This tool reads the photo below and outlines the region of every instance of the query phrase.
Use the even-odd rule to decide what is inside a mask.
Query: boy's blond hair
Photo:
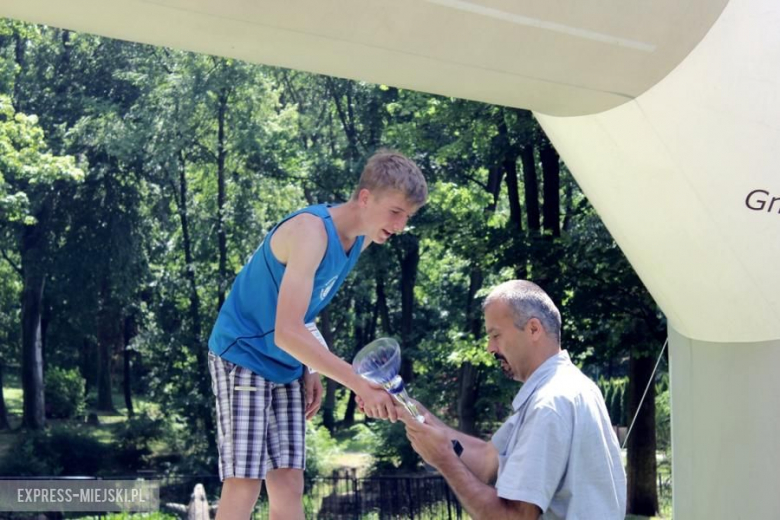
[[[388,149],[380,149],[368,160],[362,173],[357,187],[353,195],[353,199],[357,198],[359,192],[363,189],[378,193],[391,189],[403,193],[408,201],[418,207],[426,203],[428,193],[427,184],[423,175],[416,164],[399,152]]]

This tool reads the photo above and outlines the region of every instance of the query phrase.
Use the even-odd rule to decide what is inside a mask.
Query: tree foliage
[[[206,340],[234,276],[280,217],[306,204],[348,200],[366,158],[382,145],[396,148],[415,160],[426,174],[431,194],[429,203],[410,222],[407,231],[383,247],[370,247],[319,323],[334,352],[347,359],[373,338],[389,334],[402,340],[404,373],[415,395],[447,419],[476,434],[488,434],[507,414],[516,385],[504,380],[485,350],[480,303],[490,286],[518,276],[539,282],[560,306],[564,319],[564,346],[594,379],[631,376],[629,360],[656,352],[665,333],[662,315],[529,112],[399,89],[247,64],[242,62],[123,42],[3,20],[0,24],[0,220],[3,281],[0,285],[0,354],[21,360],[22,345],[39,345],[48,367],[79,368],[100,408],[110,409],[120,380],[130,410],[133,395],[143,393],[167,411],[167,419],[182,440],[182,459],[194,469],[214,470],[215,458],[211,387],[206,366]],[[355,401],[348,392],[329,383],[325,423],[335,436],[356,421]],[[410,450],[382,441],[384,459],[409,470],[419,462]],[[391,427],[371,426],[388,440],[398,434]],[[37,322],[25,319],[39,302]]]

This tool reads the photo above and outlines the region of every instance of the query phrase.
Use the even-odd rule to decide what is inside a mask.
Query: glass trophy
[[[420,422],[424,422],[424,418],[420,413],[406,391],[402,377],[398,374],[401,364],[400,346],[397,341],[391,338],[380,338],[373,341],[361,349],[355,357],[352,364],[355,372],[367,380],[375,384],[381,385],[405,407],[408,412]]]

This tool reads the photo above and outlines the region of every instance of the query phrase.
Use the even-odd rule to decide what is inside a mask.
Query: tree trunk
[[[31,274],[25,273],[24,281],[22,311],[22,376],[23,398],[23,425],[28,428],[35,429],[42,429],[45,425],[45,409],[42,349],[41,313],[43,293],[45,284],[44,276],[40,274]]]
[[[121,342],[119,328],[121,320],[110,290],[109,281],[104,279],[100,289],[100,308],[98,312],[97,335],[98,349],[97,410],[108,412],[115,412],[112,393],[113,387],[113,355],[116,348]]]
[[[354,342],[352,356],[353,359],[359,350],[369,342],[374,339],[369,333],[370,321],[367,316],[370,305],[367,294],[362,293],[357,293],[354,299],[354,312],[355,316],[354,327]],[[355,393],[351,391],[343,419],[341,425],[347,428],[354,424],[354,417],[356,409]]]
[[[14,31],[14,58],[19,71],[26,71],[26,59],[27,39],[22,37],[18,29]],[[27,113],[27,107],[25,101],[25,96],[22,95],[22,81],[14,81],[13,103],[17,113]]]
[[[460,367],[457,410],[460,430],[471,435],[476,435],[476,414],[475,405],[478,398],[480,378],[479,368],[468,362],[464,362]],[[483,273],[479,268],[473,267],[470,273],[470,283],[466,304],[466,331],[472,334],[475,340],[481,337],[482,326],[481,313],[475,298],[483,283]]]
[[[517,158],[510,154],[505,157],[503,164],[503,168],[506,173],[506,180],[510,210],[510,226],[512,241],[521,246],[524,241],[522,219],[522,212],[520,201],[517,165]],[[525,279],[528,275],[527,256],[523,254],[516,254],[514,262],[514,266],[515,276],[520,279]]]
[[[327,377],[326,384],[326,390],[322,406],[323,420],[323,425],[327,428],[330,433],[334,433],[335,422],[336,391],[339,385],[331,379]],[[329,310],[326,308],[319,314],[320,324],[320,331],[327,345],[332,349],[334,348],[334,338]]]
[[[197,381],[196,386],[200,395],[203,396],[199,415],[207,436],[210,450],[216,448],[214,424],[210,405],[211,385],[208,367],[207,350],[202,341],[202,322],[200,312],[200,303],[197,285],[189,226],[188,211],[188,185],[186,175],[186,164],[182,153],[179,155],[179,192],[178,211],[181,225],[185,260],[185,274],[189,287],[190,312],[191,326],[192,349],[195,355],[197,366]]]
[[[554,237],[560,237],[560,167],[559,156],[549,141],[545,141],[540,150],[540,160],[542,165],[543,179],[543,195],[544,199],[543,212],[543,217],[544,230],[549,233]]]
[[[136,334],[135,320],[131,317],[127,317],[124,322],[123,347],[123,385],[124,399],[128,417],[134,417],[134,411],[132,398],[131,373],[131,358],[132,352],[130,349],[130,343],[132,339]]]
[[[335,426],[336,422],[335,417],[336,399],[337,391],[340,386],[337,382],[329,378],[326,378],[326,385],[322,408],[323,408],[323,424],[330,433],[333,434],[335,430]]]
[[[97,405],[97,409],[101,411],[111,412],[115,411],[113,403],[112,392],[112,383],[113,353],[116,342],[116,317],[112,311],[104,307],[98,314],[98,327],[97,331],[98,351]]]
[[[186,176],[186,167],[184,158],[180,156],[179,183],[179,193],[178,210],[182,232],[185,261],[185,277],[188,283],[190,295],[190,317],[192,321],[192,335],[196,345],[200,346],[202,328],[201,323],[199,294],[197,288],[192,250],[192,246],[189,227],[188,202],[188,184]]]
[[[344,417],[341,423],[342,426],[347,429],[353,425],[355,421],[356,403],[356,397],[354,392],[350,390],[347,405],[345,410]]]
[[[528,228],[530,232],[538,234],[541,229],[538,180],[533,145],[527,144],[521,151],[521,159],[523,171],[523,176],[525,196],[525,203],[527,216]]]
[[[23,277],[22,304],[22,377],[23,399],[23,426],[32,429],[40,429],[45,427],[45,410],[41,319],[42,321],[43,299],[46,275],[41,265],[42,261],[45,237],[40,224],[26,227],[23,231],[21,253]]]
[[[459,422],[459,430],[470,435],[477,435],[476,424],[476,411],[475,406],[478,396],[478,391],[479,375],[478,368],[469,362],[464,362],[460,367],[458,380],[459,384],[459,389],[457,407]]]
[[[88,337],[84,336],[82,339],[79,350],[79,360],[80,372],[85,381],[85,397],[89,394],[94,383],[94,373],[92,359],[91,344]]]
[[[217,231],[219,255],[218,266],[218,312],[224,303],[227,286],[227,256],[225,210],[226,193],[225,182],[225,164],[226,158],[225,133],[225,124],[228,100],[228,90],[224,89],[219,93],[218,109],[217,169],[218,179],[217,224]]]
[[[413,381],[413,357],[409,355],[415,346],[415,339],[413,335],[414,289],[416,282],[417,270],[419,262],[419,238],[413,235],[404,235],[402,245],[401,264],[401,336],[402,352],[407,352],[402,357],[401,376],[407,384]]]
[[[10,425],[8,419],[7,408],[5,402],[3,393],[4,383],[3,379],[4,365],[0,362],[0,431],[10,429]]]
[[[497,206],[500,195],[501,183],[504,174],[503,169],[497,166],[493,166],[489,171],[487,190],[493,198],[490,204],[486,207],[485,211],[488,219],[492,213],[494,213]]]
[[[628,441],[627,466],[628,490],[627,496],[628,514],[654,516],[658,511],[656,449],[655,412],[655,383],[649,385],[647,394],[635,422]],[[654,368],[654,358],[647,356],[639,356],[632,352],[629,365],[629,389],[630,417],[634,416],[640,401]]]
[[[508,193],[510,212],[510,217],[511,229],[521,234],[523,230],[522,219],[522,209],[520,203],[518,176],[516,159],[507,156],[503,163],[503,168],[506,174],[506,181]]]
[[[393,329],[390,320],[389,308],[387,302],[386,292],[385,291],[384,279],[379,273],[376,277],[376,295],[377,299],[376,304],[376,310],[378,315],[381,320],[383,333],[386,335],[392,335]]]
[[[505,173],[506,183],[507,187],[510,213],[510,229],[522,234],[523,229],[522,220],[522,209],[520,203],[518,179],[517,166],[517,161],[518,153],[510,141],[507,127],[502,110],[502,115],[497,124],[498,134],[494,140],[493,145],[498,148],[496,151],[500,159],[501,167]]]
[[[326,78],[326,82],[343,129],[348,143],[348,153],[350,161],[350,169],[355,168],[360,155],[358,147],[359,143],[359,139],[354,117],[354,109],[352,105],[352,97],[350,92],[351,86],[348,82]],[[345,101],[346,109],[342,105],[341,99],[342,95],[347,99]],[[337,84],[345,87],[343,92],[337,88]]]

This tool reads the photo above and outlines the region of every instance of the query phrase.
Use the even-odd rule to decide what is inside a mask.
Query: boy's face
[[[417,211],[418,207],[409,202],[402,192],[395,190],[390,190],[373,193],[364,188],[359,195],[359,199],[365,211],[366,234],[374,243],[381,244],[385,243],[392,235],[403,231],[409,218]]]

